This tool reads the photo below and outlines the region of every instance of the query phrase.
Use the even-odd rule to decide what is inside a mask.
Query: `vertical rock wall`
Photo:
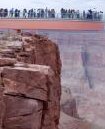
[[[61,69],[61,65],[58,47],[48,39],[35,35],[34,36],[25,34],[19,35],[15,34],[11,36],[6,36],[6,38],[4,38],[5,44],[5,48],[1,49],[0,52],[1,57],[0,66],[4,68],[3,69],[1,73],[1,84],[4,89],[3,93],[1,88],[0,86],[0,90],[3,94],[3,97],[1,93],[0,94],[0,105],[3,105],[2,102],[5,104],[5,108],[1,108],[0,110],[4,110],[5,109],[4,113],[4,117],[0,118],[0,124],[2,128],[3,129],[20,129],[18,128],[25,129],[58,129],[59,120],[60,114],[60,104],[61,86],[60,79]],[[2,113],[2,111],[0,111],[0,113]],[[34,65],[37,64],[39,65]]]

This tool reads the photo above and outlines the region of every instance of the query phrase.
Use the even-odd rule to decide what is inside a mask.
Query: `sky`
[[[66,8],[70,8],[82,10],[86,10],[90,9],[90,8],[95,10],[95,9],[100,11],[100,10],[105,12],[105,0],[0,0],[0,7],[3,8],[1,7],[6,8],[13,8],[11,7],[17,8],[21,8],[19,9],[26,8],[46,8],[46,7],[50,8],[54,8],[58,11],[59,11],[61,7]]]

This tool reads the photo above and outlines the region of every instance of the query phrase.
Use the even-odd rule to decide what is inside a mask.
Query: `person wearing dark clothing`
[[[0,17],[3,17],[3,12],[4,12],[2,7],[0,10]]]
[[[88,10],[89,14],[88,17],[89,19],[93,19],[92,14],[92,10],[90,10],[92,9]]]
[[[32,8],[30,11],[30,18],[33,18],[34,16],[34,10]]]
[[[41,18],[44,18],[45,13],[43,8],[42,10],[41,8]]]
[[[15,15],[14,14],[15,18],[19,18],[18,17],[19,14],[18,9],[15,9],[14,13]]]
[[[86,17],[86,14],[84,9],[83,14],[83,18],[85,21]]]
[[[77,15],[77,19],[80,19],[80,14],[79,10],[77,10],[76,15]]]
[[[4,9],[4,17],[7,17],[8,15],[8,9]]]
[[[64,10],[65,9],[61,8],[61,18],[64,18]]]
[[[51,9],[51,18],[55,18],[55,10],[53,9]]]
[[[27,9],[23,9],[23,18],[26,18],[27,16]]]
[[[36,10],[34,8],[33,13],[35,19],[36,17]]]
[[[69,8],[68,13],[68,18],[71,18],[71,10]]]

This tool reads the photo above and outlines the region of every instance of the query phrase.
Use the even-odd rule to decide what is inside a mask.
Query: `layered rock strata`
[[[13,36],[7,34],[2,36],[3,42],[0,42],[0,64],[1,72],[0,81],[0,108],[1,106],[0,113],[0,125],[1,129],[54,129],[58,129],[59,120],[60,114],[60,102],[61,88],[60,79],[61,69],[61,65],[58,47],[56,45],[46,38],[37,35],[21,34],[15,34],[15,33],[11,35]],[[34,65],[37,64],[39,65]]]

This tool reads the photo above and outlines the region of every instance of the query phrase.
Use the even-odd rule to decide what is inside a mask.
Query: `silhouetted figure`
[[[27,9],[23,9],[23,18],[26,18],[27,16]]]
[[[36,9],[34,9],[33,12],[34,18],[36,18]]]
[[[10,17],[12,18],[14,14],[14,10],[13,7],[10,11]]]
[[[51,18],[55,18],[55,10],[53,9],[51,9]]]
[[[83,19],[86,19],[86,14],[84,9],[83,14]]]
[[[68,13],[68,18],[71,18],[71,10],[69,8]]]
[[[93,19],[92,14],[92,10],[90,10],[92,9],[88,10],[87,17],[87,19]]]
[[[77,15],[77,19],[80,19],[80,14],[79,10],[77,10],[76,15]]]

